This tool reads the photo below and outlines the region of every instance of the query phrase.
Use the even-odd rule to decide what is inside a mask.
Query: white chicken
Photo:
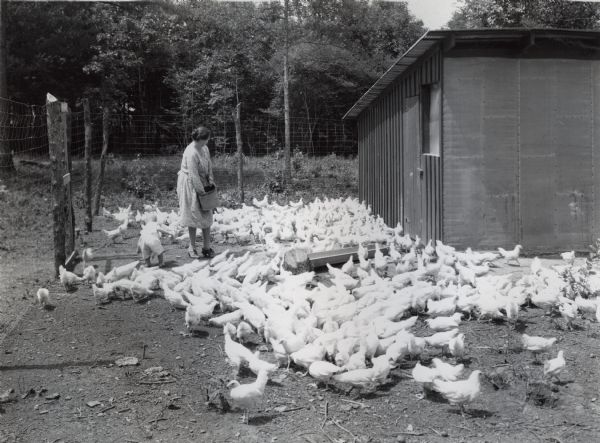
[[[450,354],[454,357],[459,359],[464,357],[465,349],[465,344],[464,340],[465,334],[461,333],[456,336],[450,339],[448,343],[448,347]]]
[[[59,269],[60,283],[64,286],[66,290],[70,290],[74,289],[77,284],[82,282],[83,280],[82,278],[71,272],[66,270],[62,265],[59,265]]]
[[[273,372],[277,369],[278,365],[273,363],[268,362],[264,360],[260,359],[260,351],[256,351],[251,357],[249,357],[247,362],[249,368],[254,374],[258,375],[261,371],[265,371],[269,374]]]
[[[113,282],[124,278],[128,279],[131,275],[135,269],[139,267],[141,262],[136,260],[127,264],[113,268],[109,273],[105,275],[106,281]]]
[[[123,238],[122,234],[126,231],[127,227],[126,223],[118,226],[116,229],[112,230],[107,230],[103,229],[102,231],[107,237],[110,242],[114,242],[118,238]]]
[[[110,302],[111,297],[113,293],[113,288],[111,283],[105,283],[101,288],[92,283],[92,288],[94,297],[97,304],[104,304]]]
[[[379,338],[385,338],[390,337],[396,334],[401,331],[406,331],[413,327],[416,323],[419,317],[415,315],[405,320],[395,322],[384,318],[378,318],[374,321],[377,334]]]
[[[455,267],[459,274],[460,281],[465,284],[469,284],[475,287],[476,285],[476,275],[474,270],[468,267],[460,265],[460,263],[456,263]]]
[[[229,364],[235,371],[235,375],[237,375],[242,365],[255,357],[250,350],[244,346],[234,341],[232,337],[236,332],[236,327],[229,323],[227,323],[223,328],[225,341],[224,346],[224,350]]]
[[[385,257],[381,251],[378,243],[375,243],[375,251],[373,260],[373,264],[375,268],[378,273],[383,274],[386,270],[388,265],[387,261]]]
[[[243,321],[242,321],[237,325],[236,336],[238,339],[239,343],[245,343],[249,340],[253,333],[254,332],[252,328],[247,322]]]
[[[557,357],[553,359],[548,360],[544,362],[544,367],[543,371],[545,376],[550,376],[551,378],[555,377],[559,379],[558,374],[565,368],[566,364],[564,357],[563,350],[559,350]]]
[[[447,317],[437,317],[432,319],[428,319],[424,320],[427,322],[429,328],[435,331],[446,331],[451,329],[456,328],[461,324],[462,313],[455,313],[451,316]]]
[[[376,379],[377,372],[372,368],[367,368],[365,369],[358,369],[333,375],[333,379],[337,382],[351,386],[351,391],[353,388],[368,389],[374,389],[377,385],[377,377]]]
[[[343,272],[349,275],[350,274],[353,272],[355,267],[354,264],[352,255],[351,254],[347,262],[345,262],[341,269]]]
[[[259,404],[262,399],[266,385],[268,381],[268,372],[265,370],[259,372],[256,379],[253,383],[245,384],[241,384],[236,380],[230,381],[227,386],[235,386],[229,391],[233,406],[244,410],[243,420],[247,423],[249,422],[249,410],[255,408]]]
[[[451,339],[458,335],[458,327],[449,331],[439,332],[427,337],[424,337],[426,343],[430,346],[436,347],[440,348],[448,345],[450,340]]]
[[[455,313],[456,307],[456,303],[458,296],[454,296],[437,301],[431,300],[427,300],[427,312],[429,315],[434,317],[439,316],[449,316]]]
[[[259,208],[264,208],[268,206],[269,205],[268,198],[268,194],[265,194],[264,198],[261,200],[260,201],[255,198],[253,198],[252,203],[255,206]]]
[[[479,377],[481,374],[481,370],[474,370],[466,380],[456,381],[444,381],[436,378],[433,382],[433,390],[438,392],[451,404],[459,406],[461,413],[464,417],[465,410],[464,406],[474,400],[480,394],[480,384]]]
[[[589,313],[596,314],[597,309],[600,305],[597,301],[596,298],[586,299],[578,295],[573,299],[578,308],[578,310],[584,313]]]
[[[313,362],[321,360],[325,357],[326,350],[321,344],[317,343],[312,343],[305,346],[299,350],[289,355],[295,364],[303,367],[308,369]]]
[[[448,381],[456,381],[464,369],[464,364],[454,365],[444,362],[438,358],[433,358],[432,361],[433,366],[438,372],[441,378]]]
[[[36,294],[36,300],[38,304],[42,307],[46,308],[46,307],[50,306],[50,297],[48,289],[44,288],[39,288]]]
[[[185,301],[181,293],[175,291],[171,289],[164,283],[160,285],[163,289],[164,297],[169,303],[173,308],[180,309],[186,309],[191,304]]]
[[[557,340],[555,337],[549,338],[540,337],[536,336],[530,336],[526,334],[522,334],[522,341],[524,349],[531,351],[534,355],[536,362],[538,354],[544,352],[548,351]]]
[[[96,271],[95,266],[92,265],[85,267],[83,271],[83,281],[85,281],[88,283],[92,283],[96,281]]]
[[[575,252],[576,251],[572,251],[568,252],[564,252],[560,254],[561,258],[569,265],[572,266],[574,263],[576,257]]]
[[[312,362],[308,369],[309,374],[314,378],[319,381],[323,382],[328,389],[329,383],[334,375],[344,370],[344,369],[337,366],[332,363],[325,361],[320,360]]]
[[[202,325],[208,320],[213,313],[214,309],[218,302],[214,301],[208,304],[190,304],[186,307],[185,318],[185,324],[189,331],[195,331],[199,330]]]
[[[246,302],[234,302],[234,306],[242,311],[243,318],[258,331],[258,333],[262,335],[265,327],[266,317],[262,310],[256,306],[250,303]]]
[[[365,348],[361,347],[360,349],[351,355],[349,357],[344,365],[343,364],[343,369],[346,370],[363,369],[367,367],[366,362]]]
[[[418,361],[412,371],[412,376],[414,380],[422,385],[423,389],[431,390],[433,386],[433,381],[440,377],[437,369],[424,366],[422,366]]]
[[[242,313],[239,309],[232,312],[229,312],[216,317],[213,317],[208,320],[209,324],[220,327],[224,326],[228,323],[237,324],[241,321],[242,317]]]
[[[563,303],[559,305],[559,311],[562,317],[565,322],[566,326],[569,330],[572,330],[572,324],[574,320],[577,316],[578,309],[576,303]]]
[[[97,273],[96,281],[96,285],[100,287],[102,287],[106,281],[104,273],[100,271],[100,272]]]
[[[366,271],[370,266],[370,261],[368,258],[368,251],[367,249],[363,247],[362,243],[358,245],[358,251],[357,253],[359,262],[359,266],[361,269]]]
[[[521,251],[522,250],[522,246],[520,245],[516,245],[513,250],[508,251],[502,248],[501,247],[497,248],[500,254],[506,261],[508,263],[515,260],[520,267],[520,263],[518,259]]]
[[[542,272],[543,268],[542,264],[540,259],[536,256],[537,257],[534,257],[530,265],[530,269],[531,269],[533,275],[538,275]]]

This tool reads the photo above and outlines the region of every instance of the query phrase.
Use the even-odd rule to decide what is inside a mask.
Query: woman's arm
[[[215,187],[215,183],[213,174],[212,161],[209,154],[208,161],[208,174],[209,184],[211,184]]]
[[[197,194],[204,195],[205,193],[203,184],[200,178],[202,171],[201,171],[199,159],[195,155],[190,158],[190,161],[188,162],[189,168],[189,176],[192,182],[193,187]]]

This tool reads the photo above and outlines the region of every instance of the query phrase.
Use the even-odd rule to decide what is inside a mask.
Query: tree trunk
[[[88,233],[92,232],[93,211],[92,190],[92,166],[91,162],[92,152],[92,127],[89,101],[87,98],[83,100],[84,117],[85,157],[85,177],[84,188],[86,205],[85,220],[86,230]]]
[[[103,144],[101,156],[100,161],[100,170],[98,175],[97,184],[94,202],[94,214],[98,215],[99,211],[102,189],[106,159],[108,149],[109,133],[109,119],[110,115],[109,112],[108,105],[105,104],[103,108],[103,117],[102,121],[103,129]]]
[[[240,197],[240,203],[244,203],[244,196],[243,173],[243,145],[242,141],[241,120],[241,103],[238,102],[234,112],[234,118],[236,134],[237,149],[238,163],[237,173],[238,185],[238,189]]]
[[[314,129],[316,126],[316,117],[313,123],[311,125],[310,117],[309,106],[308,104],[306,90],[304,90],[304,94],[303,94],[306,113],[307,123],[308,123],[309,139],[309,144],[308,153],[314,155],[314,150],[313,135]]]
[[[284,113],[285,135],[284,158],[284,186],[289,187],[291,180],[291,157],[290,153],[291,149],[290,138],[290,116],[289,93],[288,59],[289,53],[289,0],[285,0],[284,8],[285,40],[283,89],[284,95]]]
[[[8,4],[7,0],[0,0],[0,120],[4,122],[0,127],[0,176],[5,175],[9,175],[15,172],[12,154],[7,138],[6,134],[4,121],[8,122],[7,113],[8,115],[8,103],[3,99],[8,98],[7,75],[7,47],[6,34],[7,16],[6,9]]]

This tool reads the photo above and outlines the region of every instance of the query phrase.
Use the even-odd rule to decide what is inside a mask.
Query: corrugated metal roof
[[[591,39],[595,40],[600,39],[600,32],[598,31],[541,28],[543,29],[486,29],[464,30],[444,30],[428,31],[415,42],[357,101],[343,117],[343,119],[354,119],[365,109],[397,78],[430,49],[439,42],[452,39],[463,41],[512,41],[535,35],[535,37],[550,38]]]

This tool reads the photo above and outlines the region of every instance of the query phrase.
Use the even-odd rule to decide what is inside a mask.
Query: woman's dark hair
[[[208,140],[210,136],[210,132],[209,129],[203,126],[198,126],[192,133],[192,138],[194,141],[207,140]]]

